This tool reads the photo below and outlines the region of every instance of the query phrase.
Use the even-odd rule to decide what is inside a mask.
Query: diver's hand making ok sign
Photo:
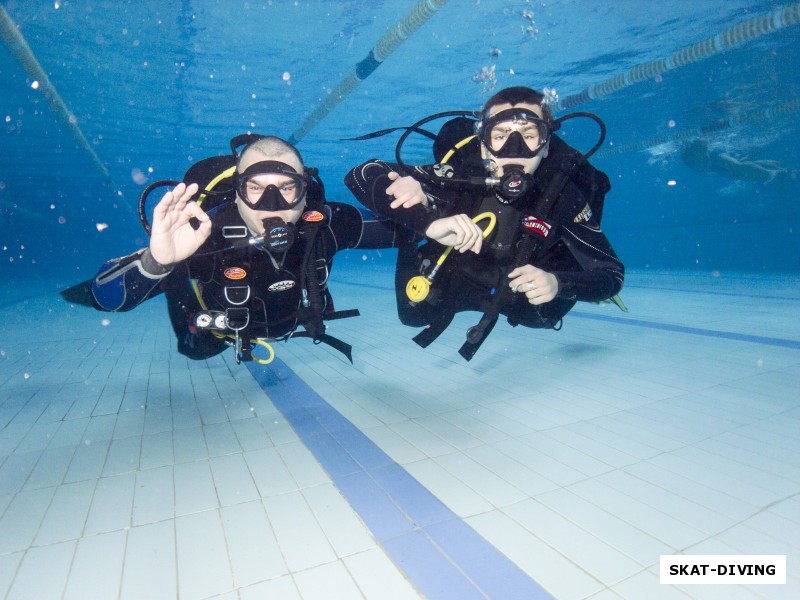
[[[211,232],[211,221],[207,214],[191,199],[198,191],[197,183],[187,186],[180,182],[174,189],[164,195],[154,210],[149,249],[152,258],[161,265],[168,266],[191,257],[209,236]],[[194,229],[189,221],[194,217],[200,222],[199,228]]]

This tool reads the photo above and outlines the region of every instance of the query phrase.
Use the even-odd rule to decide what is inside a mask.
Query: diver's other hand
[[[168,266],[192,256],[211,233],[211,221],[207,214],[191,199],[198,191],[197,183],[187,186],[180,182],[175,188],[164,195],[154,210],[149,249],[153,259],[161,265]],[[194,229],[189,222],[194,216],[200,223],[199,229]]]
[[[446,246],[452,246],[461,253],[468,251],[479,253],[481,249],[483,238],[483,231],[465,213],[438,219],[432,222],[425,232],[426,236]]]
[[[390,172],[387,176],[393,183],[386,188],[386,194],[395,198],[390,204],[390,208],[409,208],[417,204],[428,205],[428,199],[423,190],[419,181],[410,176],[401,176],[395,172]]]
[[[558,279],[552,274],[529,264],[512,270],[508,275],[510,279],[509,285],[514,292],[524,293],[529,302],[534,305],[542,304],[553,300],[556,296],[558,292]]]

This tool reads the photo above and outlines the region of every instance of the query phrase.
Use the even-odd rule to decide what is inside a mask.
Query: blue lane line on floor
[[[795,349],[800,349],[800,341],[781,338],[777,338],[716,330],[634,319],[630,318],[588,313],[577,310],[571,310],[566,317],[575,317],[605,321],[675,332],[727,339]],[[366,286],[362,284],[349,282],[337,282],[360,287],[369,287],[394,291],[392,287],[381,286]],[[798,299],[792,298],[775,297],[774,299],[795,301]],[[701,292],[697,292],[718,295],[726,295],[719,292]],[[640,286],[644,289],[653,289]]]
[[[544,589],[454,513],[313,390],[283,362],[277,358],[269,365],[246,363],[255,379],[308,447],[393,561],[429,600],[522,600],[553,599]]]
[[[578,311],[571,311],[568,316],[618,323],[635,326],[689,334],[699,335],[774,346],[800,350],[800,341],[787,339],[753,335],[677,325],[643,320],[586,313]]]

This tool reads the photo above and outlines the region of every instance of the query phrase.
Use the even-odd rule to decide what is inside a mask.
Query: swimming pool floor
[[[104,314],[67,304],[53,292],[0,306],[4,327],[0,355],[0,597],[21,598],[415,599],[540,598],[609,600],[800,598],[800,319],[800,277],[633,272],[622,294],[631,311],[625,314],[612,305],[578,304],[560,332],[523,330],[500,323],[470,364],[457,355],[465,331],[479,315],[463,315],[425,351],[410,341],[416,331],[397,322],[389,271],[369,274],[341,273],[332,286],[338,309],[360,308],[362,317],[332,322],[328,332],[354,345],[354,366],[328,347],[300,339],[274,345],[278,359],[270,366],[235,365],[232,353],[194,363],[176,354],[163,300],[156,299],[127,314]],[[787,585],[659,585],[659,556],[677,554],[787,554]]]

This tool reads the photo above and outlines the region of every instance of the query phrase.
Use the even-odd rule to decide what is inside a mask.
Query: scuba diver
[[[400,246],[396,271],[396,291],[399,319],[406,325],[426,328],[413,339],[424,348],[445,330],[459,311],[477,311],[484,314],[478,323],[469,329],[459,354],[470,360],[503,314],[512,326],[560,329],[562,317],[579,301],[599,302],[611,299],[627,311],[617,295],[624,283],[624,268],[599,225],[605,193],[611,188],[607,177],[588,163],[586,157],[553,134],[568,117],[588,116],[599,122],[603,135],[587,156],[600,147],[605,133],[602,121],[588,113],[577,113],[554,120],[545,97],[529,87],[510,87],[489,98],[476,122],[474,114],[459,110],[430,116],[407,128],[396,146],[397,165],[373,159],[349,171],[345,183],[364,207],[416,233],[415,241]],[[435,138],[433,149],[437,164],[411,167],[402,161],[401,145],[412,131]],[[420,127],[434,118],[461,115],[445,123],[437,137]],[[383,135],[387,130],[356,139]]]
[[[138,210],[150,237],[149,246],[132,254],[105,262],[91,283],[91,305],[103,311],[128,311],[163,291],[180,353],[192,359],[206,359],[233,345],[237,362],[251,360],[267,364],[275,355],[268,341],[305,337],[331,345],[351,359],[351,346],[325,333],[324,320],[356,315],[358,311],[336,312],[326,284],[335,252],[350,248],[384,248],[396,246],[396,226],[363,213],[352,205],[325,201],[323,186],[314,169],[306,168],[298,151],[291,144],[277,137],[248,134],[231,140],[232,155],[207,158],[188,169],[183,182],[167,181],[150,185],[143,194]],[[153,210],[152,226],[148,225],[143,203],[153,188],[174,184]],[[73,287],[63,296],[74,301],[78,294]],[[260,345],[259,354],[269,353],[260,359],[253,351]]]
[[[775,160],[751,160],[735,157],[726,152],[712,151],[706,139],[698,138],[687,143],[682,147],[680,155],[685,164],[691,168],[703,172],[715,172],[734,180],[770,183],[777,178],[790,175],[790,171]]]

